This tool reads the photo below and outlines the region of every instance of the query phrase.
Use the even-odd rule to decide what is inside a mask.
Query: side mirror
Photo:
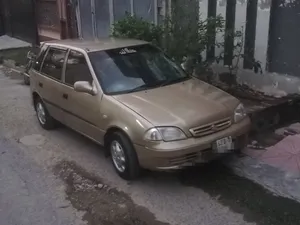
[[[77,92],[87,93],[91,95],[96,95],[97,93],[97,91],[95,85],[91,85],[89,82],[85,81],[79,81],[75,82],[74,86],[74,90]]]
[[[36,58],[36,54],[34,52],[30,51],[27,53],[27,59],[32,60]]]

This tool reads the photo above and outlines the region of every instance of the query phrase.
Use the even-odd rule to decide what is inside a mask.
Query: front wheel
[[[139,176],[141,171],[136,153],[134,148],[130,140],[124,134],[120,132],[116,132],[110,137],[109,148],[112,162],[114,167],[116,171],[120,177],[126,180],[133,180],[138,178]]]

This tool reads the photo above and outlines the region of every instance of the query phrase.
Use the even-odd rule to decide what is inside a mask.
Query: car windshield
[[[100,82],[104,93],[109,94],[117,94],[134,92],[167,85],[185,80],[190,77],[161,51],[153,46],[148,44],[136,46],[88,53],[96,75]]]

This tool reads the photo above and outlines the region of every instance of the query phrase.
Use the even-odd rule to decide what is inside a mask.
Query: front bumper
[[[141,167],[148,169],[154,170],[169,169],[179,169],[186,166],[196,163],[207,162],[219,157],[224,154],[217,154],[212,151],[212,144],[217,140],[226,137],[231,136],[235,144],[235,149],[239,149],[243,148],[247,144],[248,134],[250,127],[250,118],[245,118],[244,120],[222,131],[206,136],[198,138],[189,138],[185,140],[176,141],[170,142],[160,142],[154,145],[148,146],[134,145],[138,156],[139,162]]]

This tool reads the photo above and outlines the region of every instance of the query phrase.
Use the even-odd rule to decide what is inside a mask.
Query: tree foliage
[[[188,72],[192,72],[197,68],[206,67],[209,63],[205,60],[203,60],[205,52],[213,46],[220,47],[224,46],[224,42],[216,42],[215,39],[216,34],[224,32],[225,20],[220,15],[215,18],[202,19],[201,16],[197,18],[192,18],[181,12],[172,12],[172,18],[167,17],[162,25],[156,25],[141,18],[127,13],[124,18],[114,23],[112,32],[112,36],[122,38],[131,38],[143,40],[150,42],[157,46],[166,52],[171,58],[179,63],[184,63],[185,67]],[[215,60],[219,60],[223,57],[219,56]]]
[[[134,15],[129,15],[131,14],[127,13],[124,19],[118,21],[113,25],[112,36],[122,38],[129,38],[143,40],[150,42],[160,47],[163,45],[161,43],[162,39],[163,27],[158,25],[156,25]]]

